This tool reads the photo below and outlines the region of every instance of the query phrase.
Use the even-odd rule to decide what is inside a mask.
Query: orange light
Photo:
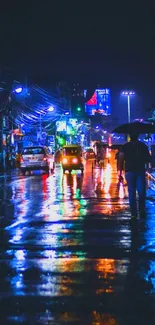
[[[63,158],[62,163],[65,164],[68,162],[67,158]]]
[[[110,158],[111,157],[111,153],[109,152],[108,151],[107,158]]]
[[[77,158],[73,158],[72,162],[75,163],[79,162],[78,161],[78,159]]]
[[[24,161],[23,157],[20,157],[20,162],[24,162]]]
[[[109,158],[109,150],[110,149],[106,148],[106,158]]]

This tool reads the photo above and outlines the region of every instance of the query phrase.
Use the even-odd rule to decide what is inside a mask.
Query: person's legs
[[[134,172],[127,172],[125,176],[126,178],[128,189],[129,197],[129,201],[131,213],[132,218],[133,217],[137,217],[137,210],[136,193],[136,173]]]
[[[145,172],[142,173],[137,175],[137,188],[139,199],[138,201],[139,205],[139,209],[140,217],[144,217],[145,215],[145,207],[146,191],[146,185]]]

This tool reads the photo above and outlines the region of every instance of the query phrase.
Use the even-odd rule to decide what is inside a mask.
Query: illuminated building
[[[89,114],[87,115],[92,115],[99,114],[104,115],[106,116],[111,114],[111,93],[110,89],[104,88],[106,89],[96,89],[93,95],[89,101],[87,101],[85,105],[86,111]]]
[[[85,109],[84,105],[85,105],[86,90],[78,83],[74,83],[72,86],[71,91],[71,99],[72,115],[76,117],[81,117],[85,113]]]
[[[72,97],[74,98],[76,98],[83,97],[81,98],[85,97],[85,91],[81,86],[79,83],[74,83],[73,85],[72,92]]]

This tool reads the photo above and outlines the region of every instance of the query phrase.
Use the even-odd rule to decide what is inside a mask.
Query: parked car
[[[85,159],[94,159],[95,157],[95,153],[92,148],[89,148],[89,150],[88,148],[84,154]]]
[[[33,146],[35,147],[28,146],[30,147],[25,147],[22,151],[20,161],[20,169],[23,174],[27,173],[26,172],[26,171],[37,170],[43,170],[47,173],[49,174],[50,170],[52,173],[54,170],[54,160],[53,153],[52,155],[47,147],[37,146]]]
[[[72,170],[81,170],[82,174],[84,170],[84,169],[82,153],[82,149],[81,146],[77,145],[65,145],[62,150],[62,155],[61,162],[63,170],[64,173],[67,170],[71,173]]]

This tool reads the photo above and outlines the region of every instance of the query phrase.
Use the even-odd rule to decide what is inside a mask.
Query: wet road
[[[92,161],[86,163],[84,176],[77,173],[63,175],[61,168],[57,166],[54,175],[48,176],[39,174],[21,176],[15,171],[10,175],[0,176],[0,313],[0,324],[80,324],[133,325],[154,324],[155,318],[155,220],[154,216],[155,188],[154,183],[148,182],[147,199],[147,220],[138,221],[137,225],[131,225],[126,185],[118,185],[115,164],[111,156],[110,164],[106,164],[103,170],[96,168],[92,171]]]

